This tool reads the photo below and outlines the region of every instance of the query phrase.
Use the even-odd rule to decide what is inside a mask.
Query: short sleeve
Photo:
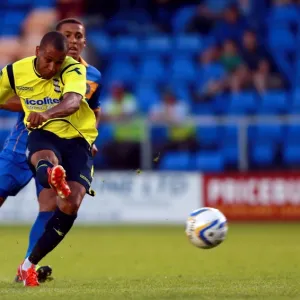
[[[77,93],[83,96],[83,98],[85,97],[86,89],[86,67],[81,64],[75,64],[69,66],[65,69],[61,75],[62,79],[64,85],[63,94],[69,93],[70,92]]]
[[[92,96],[88,102],[91,109],[95,111],[96,110],[100,109],[101,104],[100,97],[102,88],[101,75],[97,82],[98,85],[95,91]]]
[[[11,97],[15,96],[15,93],[13,89],[10,84],[9,77],[8,79],[7,67],[4,67],[0,72],[0,104],[3,104],[7,102]],[[12,80],[14,80],[13,77]]]

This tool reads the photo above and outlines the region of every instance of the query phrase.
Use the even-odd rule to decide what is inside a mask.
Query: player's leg
[[[21,267],[23,269],[30,270],[34,270],[34,265],[38,264],[40,260],[55,248],[64,238],[72,227],[77,215],[78,210],[85,194],[90,190],[90,186],[92,179],[92,158],[90,150],[85,141],[77,140],[69,142],[74,144],[64,148],[67,149],[64,154],[64,165],[71,181],[67,181],[71,189],[71,195],[66,199],[59,199],[57,208],[54,214],[47,224],[44,233],[35,246],[28,258]],[[28,277],[34,278],[32,280],[24,281],[26,285],[38,285],[31,271],[28,273]]]
[[[44,232],[46,225],[56,209],[57,197],[56,193],[51,189],[44,189],[35,179],[38,200],[39,206],[39,212],[35,221],[30,231],[28,248],[25,257],[26,259],[30,254],[35,245]],[[39,282],[43,282],[54,279],[51,277],[52,273],[52,268],[47,265],[42,266],[37,266],[36,269]],[[17,279],[20,279],[19,275]]]

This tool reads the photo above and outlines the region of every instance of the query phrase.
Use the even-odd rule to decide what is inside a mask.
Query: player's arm
[[[86,68],[80,64],[75,64],[77,65],[72,65],[68,68],[61,74],[62,80],[64,84],[63,97],[62,101],[54,107],[42,113],[36,113],[34,112],[29,115],[27,121],[29,123],[28,127],[35,128],[47,121],[51,119],[65,117],[71,115],[77,111],[80,107],[80,103],[85,95],[86,89]]]
[[[14,112],[18,112],[23,111],[22,105],[19,97],[17,96],[15,96],[11,98],[5,103],[0,105],[0,109],[2,109]]]
[[[90,107],[94,112],[96,119],[96,126],[97,128],[100,122],[101,108],[101,103],[100,98],[102,87],[101,81],[101,77],[99,77],[98,84],[97,88],[88,102]]]
[[[7,70],[7,66],[3,68],[0,73],[0,108],[3,108],[4,106],[8,101],[10,99],[16,95],[14,89],[14,80],[12,72],[11,75],[11,80],[9,80],[9,78]]]

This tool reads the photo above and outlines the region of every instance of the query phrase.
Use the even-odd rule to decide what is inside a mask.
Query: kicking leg
[[[25,261],[22,266],[20,266],[24,283],[28,286],[35,286],[39,284],[36,277],[37,275],[33,273],[35,266],[50,252],[62,241],[72,227],[74,222],[77,217],[77,213],[86,191],[85,187],[79,183],[75,182],[68,182],[69,185],[72,191],[68,199],[59,199],[57,208],[53,215],[47,224],[45,230],[43,234],[36,244],[32,251],[30,255]]]

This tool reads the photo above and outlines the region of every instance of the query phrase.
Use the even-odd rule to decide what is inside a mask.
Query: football
[[[193,245],[199,248],[205,249],[209,249],[217,246],[223,242],[226,238],[228,229],[227,220],[223,213],[217,209],[208,207],[203,207],[192,212],[188,218],[186,224],[186,234]]]

